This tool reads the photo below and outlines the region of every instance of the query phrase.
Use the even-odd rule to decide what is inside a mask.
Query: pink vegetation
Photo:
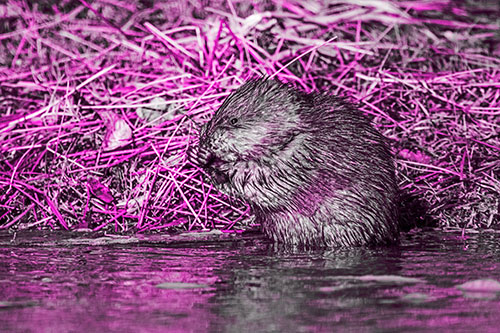
[[[0,228],[52,228],[105,230],[119,232],[180,228],[188,230],[245,228],[252,224],[246,204],[224,197],[202,181],[200,170],[189,162],[186,152],[196,141],[198,127],[209,119],[224,98],[247,78],[279,72],[276,77],[309,91],[320,89],[354,100],[394,144],[402,187],[424,201],[441,226],[496,228],[500,225],[500,45],[496,15],[500,7],[493,0],[490,7],[460,6],[451,1],[372,2],[347,1],[326,7],[322,1],[219,1],[159,2],[150,8],[128,1],[115,0],[76,3],[56,2],[51,6],[22,1],[10,1],[0,7],[0,204]]]

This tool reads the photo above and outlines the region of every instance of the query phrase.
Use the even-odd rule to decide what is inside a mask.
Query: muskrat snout
[[[201,139],[198,148],[197,161],[199,166],[205,169],[212,167],[216,167],[220,166],[223,162],[217,155],[214,151],[214,149],[210,139],[206,138],[202,140]]]

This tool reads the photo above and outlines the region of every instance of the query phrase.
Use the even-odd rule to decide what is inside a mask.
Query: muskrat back
[[[398,195],[393,158],[385,138],[376,130],[357,108],[344,100],[322,93],[304,93],[290,86],[272,79],[258,79],[247,82],[228,97],[201,131],[198,155],[198,162],[210,176],[212,182],[224,193],[241,198],[248,202],[267,236],[277,242],[296,246],[319,247],[355,246],[392,243],[398,240]]]

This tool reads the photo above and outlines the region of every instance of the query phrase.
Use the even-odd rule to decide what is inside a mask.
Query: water
[[[456,286],[466,282],[489,278],[500,280],[500,247],[497,234],[471,235],[465,240],[458,234],[432,231],[405,235],[401,246],[388,248],[320,251],[292,253],[275,249],[259,236],[210,235],[199,238],[192,236],[171,239],[166,236],[131,238],[86,238],[82,235],[27,233],[12,235],[5,232],[0,234],[0,330],[8,332],[169,332],[201,331],[254,332],[311,332],[352,331],[356,332],[447,331],[497,331],[500,326],[500,293],[496,291],[495,281],[472,282],[474,288],[479,286],[482,292],[462,290]]]

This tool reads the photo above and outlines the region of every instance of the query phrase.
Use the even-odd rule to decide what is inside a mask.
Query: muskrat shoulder
[[[271,79],[259,79],[247,82],[229,96],[207,124],[201,130],[198,151],[198,162],[211,177],[212,182],[224,193],[241,198],[248,202],[267,236],[277,242],[295,246],[320,247],[354,246],[392,243],[398,240],[398,196],[393,159],[385,139],[354,106],[341,99],[322,93],[304,93],[290,86]]]

